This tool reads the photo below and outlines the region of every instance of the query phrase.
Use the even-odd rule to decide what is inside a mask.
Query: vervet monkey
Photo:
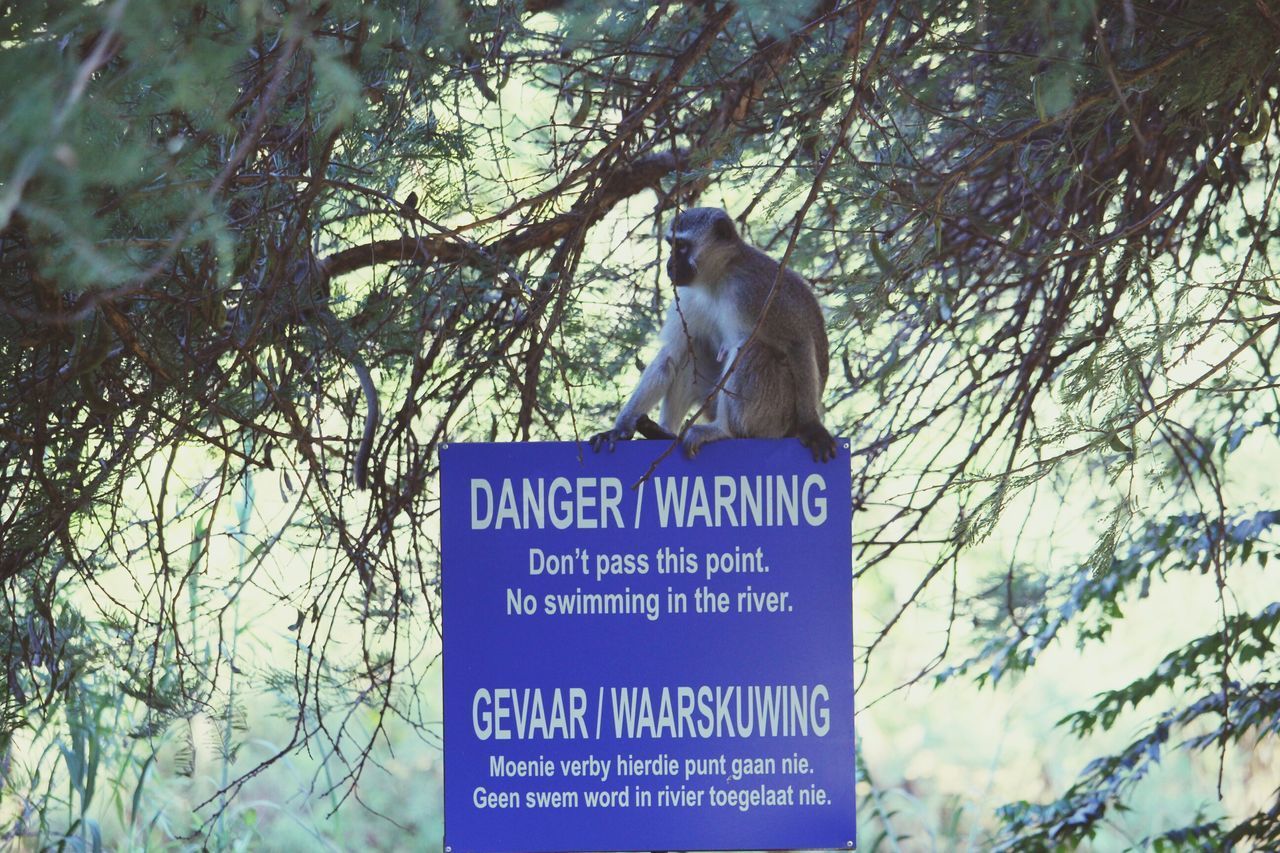
[[[828,343],[820,306],[807,282],[740,238],[728,214],[717,208],[693,208],[677,215],[666,238],[671,248],[666,271],[677,290],[660,335],[661,350],[644,371],[638,385],[616,420],[613,428],[590,438],[595,451],[632,437],[648,411],[661,400],[660,426],[675,434],[691,408],[702,403],[723,377],[725,383],[705,412],[712,422],[692,425],[683,437],[683,450],[692,459],[707,442],[733,437],[798,437],[819,462],[836,457],[836,442],[821,422],[820,400],[829,373]],[[778,289],[766,311],[766,303],[776,280]],[[730,371],[740,348],[747,346]]]

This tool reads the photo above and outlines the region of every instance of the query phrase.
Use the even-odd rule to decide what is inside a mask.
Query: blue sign
[[[442,513],[446,852],[852,848],[855,838],[850,462],[846,442],[832,463],[816,463],[797,440],[726,440],[707,445],[692,462],[676,451],[649,470],[669,444],[657,441],[625,441],[612,453],[573,443],[452,444],[441,451]]]

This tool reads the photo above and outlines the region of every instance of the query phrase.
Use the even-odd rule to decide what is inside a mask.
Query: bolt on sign
[[[852,848],[855,841],[850,463],[847,441],[834,461],[821,465],[794,439],[722,441],[708,446],[691,462],[675,452],[655,464],[667,444],[635,440],[598,454],[578,443],[452,444],[441,451],[444,658],[445,832],[448,852]]]

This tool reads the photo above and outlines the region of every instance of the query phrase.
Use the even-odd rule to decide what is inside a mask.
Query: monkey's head
[[[739,248],[740,240],[732,220],[726,212],[717,208],[692,208],[681,212],[676,216],[666,237],[671,249],[666,271],[675,286],[687,286],[699,281],[713,283],[723,262]]]

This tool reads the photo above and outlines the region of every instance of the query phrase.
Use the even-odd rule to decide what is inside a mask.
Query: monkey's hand
[[[796,435],[804,446],[810,449],[815,461],[826,462],[834,459],[837,454],[837,446],[834,438],[819,421],[802,424],[796,431]]]
[[[614,450],[618,441],[630,440],[634,434],[634,430],[619,428],[614,428],[596,434],[590,437],[588,441],[593,451],[598,452],[607,446],[610,451]]]
[[[630,440],[637,432],[646,439],[667,440],[674,440],[676,436],[655,422],[646,415],[642,415],[637,421],[633,429],[617,428],[596,434],[589,439],[589,443],[593,450],[597,452],[607,445],[610,451],[615,449],[617,440]]]

